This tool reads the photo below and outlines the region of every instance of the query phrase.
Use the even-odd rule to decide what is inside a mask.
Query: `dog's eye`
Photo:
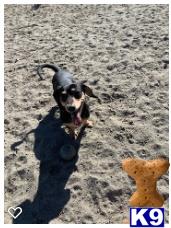
[[[62,93],[61,95],[61,99],[64,103],[67,99],[68,97],[68,94],[66,93]]]
[[[72,89],[71,87],[71,91],[74,92],[75,90],[74,86]]]
[[[74,96],[76,99],[80,99],[82,95],[82,93],[78,91],[76,91],[74,92]]]

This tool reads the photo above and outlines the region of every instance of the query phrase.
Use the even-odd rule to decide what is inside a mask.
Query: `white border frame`
[[[36,4],[34,3],[41,4],[169,4],[169,0],[134,0],[112,0],[93,0],[95,1],[89,0],[54,0],[49,0],[47,3],[47,0],[12,0],[2,0],[3,4]]]
[[[3,0],[0,4],[0,22],[1,34],[0,39],[1,49],[0,56],[1,66],[4,66],[4,4],[57,4],[168,4],[169,6],[169,35],[170,33],[170,26],[171,22],[170,11],[170,5],[168,0],[128,0],[127,1],[121,0],[113,0],[115,1],[109,0],[94,0],[93,2],[89,0],[54,0],[48,0],[48,3],[47,2],[47,0]],[[0,81],[0,109],[1,113],[0,126],[0,147],[1,151],[0,155],[0,167],[1,179],[0,184],[1,182],[0,193],[1,197],[0,198],[0,224],[2,224],[6,226],[11,226],[15,224],[4,224],[4,154],[2,151],[4,151],[4,96],[4,67],[1,67],[0,70],[1,74]],[[92,225],[99,226],[106,226],[106,225],[114,227],[131,227],[127,224],[94,224]],[[171,192],[171,185],[170,181],[171,177],[171,173],[169,171],[169,192]],[[91,226],[91,224],[68,224],[69,225],[73,226],[77,225],[78,226],[82,226],[86,225]],[[170,138],[171,134],[169,130],[169,159],[170,157]],[[170,96],[171,92],[170,85],[169,87],[169,108],[170,106]],[[171,59],[170,54],[170,38],[169,41],[169,63]],[[67,226],[67,224],[55,224],[51,224],[52,225],[63,226]],[[169,197],[169,206],[171,212],[171,197]],[[165,224],[165,228],[169,228],[169,224]],[[37,225],[42,226],[42,224],[33,224],[34,226]],[[169,86],[171,81],[170,76],[169,78]],[[169,127],[171,123],[170,117],[169,120]],[[31,224],[26,224],[22,226],[28,226]],[[45,226],[50,225],[48,224],[43,224],[43,226]],[[169,118],[170,116],[170,108],[169,110]],[[171,217],[171,213],[170,211],[170,216],[168,217]],[[170,225],[170,221],[169,219],[169,223]]]

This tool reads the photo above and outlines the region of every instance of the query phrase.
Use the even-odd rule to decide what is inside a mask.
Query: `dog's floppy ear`
[[[64,88],[60,87],[58,89],[58,86],[55,90],[54,89],[53,96],[59,107],[61,105],[60,100],[60,95],[63,89]]]
[[[99,97],[94,94],[92,89],[83,83],[81,85],[83,92],[89,96],[90,97],[97,98],[99,103],[101,103],[101,101]]]

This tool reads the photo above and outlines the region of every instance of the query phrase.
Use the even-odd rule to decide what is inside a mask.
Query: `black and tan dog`
[[[97,98],[99,101],[99,97],[95,96],[91,88],[90,88],[82,82],[77,82],[77,83],[73,80],[73,76],[68,72],[64,70],[63,70],[56,66],[51,64],[44,64],[39,66],[37,70],[38,74],[42,80],[44,80],[43,79],[40,72],[44,68],[48,68],[52,69],[55,73],[52,80],[53,88],[54,92],[53,93],[54,98],[58,105],[60,110],[60,117],[64,124],[69,130],[70,135],[75,138],[76,137],[75,132],[76,128],[80,127],[81,126],[87,126],[92,127],[92,122],[88,120],[88,119],[90,115],[89,106],[86,104],[85,99],[87,94],[90,97]]]

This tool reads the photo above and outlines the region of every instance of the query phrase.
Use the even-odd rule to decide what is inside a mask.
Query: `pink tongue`
[[[81,124],[81,120],[80,113],[77,113],[76,116],[75,116],[73,121],[75,125],[79,126]]]

